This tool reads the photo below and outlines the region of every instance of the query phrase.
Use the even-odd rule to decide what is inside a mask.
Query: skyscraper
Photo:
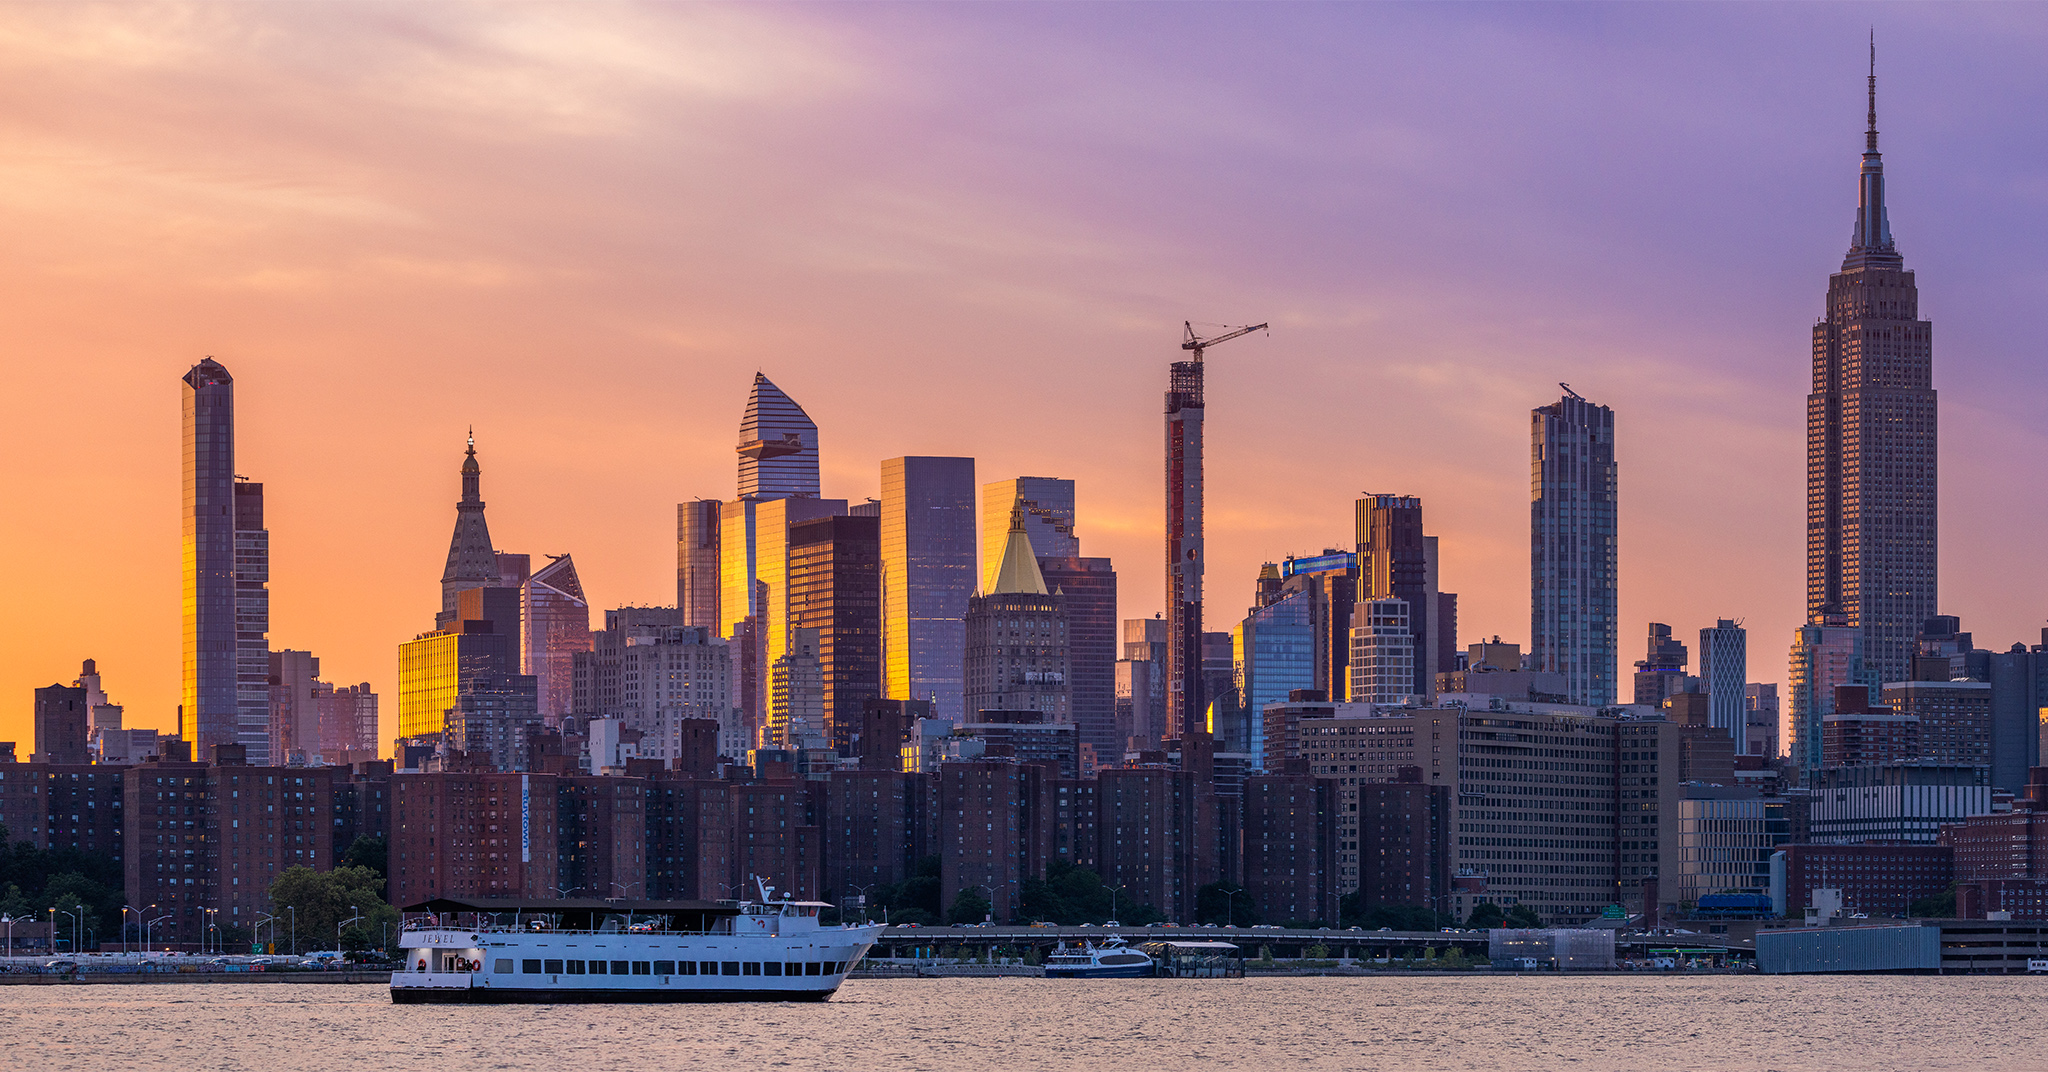
[[[461,467],[462,496],[457,505],[458,512],[442,581],[443,603],[436,620],[436,629],[444,629],[457,619],[457,594],[467,589],[500,585],[500,572],[485,517],[485,504],[480,495],[480,471],[472,432],[468,439],[464,462]]]
[[[1807,401],[1807,618],[1816,625],[1841,624],[1858,630],[1869,684],[1908,680],[1917,626],[1937,613],[1937,399],[1931,384],[1931,323],[1918,318],[1916,281],[1896,250],[1889,227],[1876,119],[1873,51],[1866,144],[1862,159],[1855,231],[1841,270],[1830,278],[1824,317],[1812,328],[1812,391]]]
[[[238,645],[236,623],[235,563],[234,418],[233,379],[224,367],[209,357],[192,367],[182,378],[183,452],[183,668],[180,732],[193,747],[195,757],[209,756],[215,745],[238,743]]]
[[[1561,401],[1532,411],[1532,669],[1563,674],[1571,703],[1599,706],[1616,701],[1617,610],[1617,478],[1613,410],[1590,402],[1568,388]]]
[[[1417,639],[1411,621],[1411,605],[1396,597],[1361,599],[1354,610],[1349,692],[1351,702],[1395,706],[1414,704],[1421,699],[1413,690],[1416,681]]]
[[[1734,620],[1718,619],[1715,626],[1700,630],[1700,675],[1702,690],[1708,697],[1709,724],[1718,729],[1725,730],[1736,743],[1738,752],[1747,754],[1746,651],[1746,630]]]
[[[1438,638],[1433,617],[1437,603],[1429,541],[1424,537],[1420,498],[1372,493],[1355,502],[1355,531],[1358,578],[1357,601],[1397,599],[1405,602],[1407,626],[1413,639],[1409,657],[1413,682],[1394,691],[1427,699],[1434,694]],[[1377,631],[1386,629],[1390,611],[1382,610],[1376,613],[1374,622],[1355,621],[1352,626]]]
[[[1020,477],[982,485],[980,537],[981,572],[978,589],[984,593],[992,592],[1008,539],[1014,509],[1020,501],[1024,504],[1027,541],[1034,555],[1040,559],[1079,557],[1080,549],[1075,530],[1075,481],[1048,477]]]
[[[862,727],[862,715],[867,702],[881,695],[880,529],[877,517],[831,516],[794,523],[789,528],[789,613],[792,626],[815,631],[817,655],[823,679],[824,729],[837,747],[849,748]]]
[[[1867,682],[1859,632],[1833,616],[1826,624],[1809,624],[1797,627],[1789,658],[1788,675],[1791,745],[1788,756],[1791,763],[1809,776],[1823,767],[1823,717],[1833,713],[1836,687]]]
[[[699,499],[677,505],[677,607],[684,612],[687,625],[717,627],[722,625],[719,612],[720,590],[720,501]]]
[[[820,497],[818,429],[802,408],[763,374],[756,374],[740,428],[738,494],[741,499],[777,499],[795,497]]]
[[[950,457],[901,457],[882,462],[880,528],[883,565],[884,688],[887,698],[930,700],[937,718],[962,718],[962,661],[965,641],[964,616],[977,579],[974,459]]]
[[[236,742],[246,747],[246,760],[256,766],[270,763],[270,706],[268,628],[268,534],[264,521],[264,485],[237,477],[234,489],[235,542]]]
[[[1166,580],[1164,592],[1167,626],[1166,694],[1168,733],[1176,736],[1202,728],[1206,706],[1201,677],[1202,593],[1205,553],[1203,546],[1203,496],[1204,370],[1199,350],[1195,360],[1172,363],[1165,400],[1166,430]]]
[[[549,563],[523,580],[521,604],[521,672],[536,678],[536,698],[539,716],[552,727],[563,716],[572,713],[574,654],[592,649],[588,603],[570,555],[549,556]]]
[[[1048,592],[1026,532],[1027,509],[1021,497],[1015,502],[995,577],[985,594],[970,597],[964,623],[963,676],[964,690],[963,717],[966,722],[991,721],[980,716],[983,711],[1034,711],[1043,714],[1048,722],[1071,723],[1069,672],[1069,626],[1062,599]]]

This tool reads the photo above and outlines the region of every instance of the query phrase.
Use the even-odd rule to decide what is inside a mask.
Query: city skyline
[[[1542,138],[1604,138],[1599,169],[1539,158],[1540,196],[1639,174],[1662,195],[1621,199],[1613,221],[1566,201],[1524,218],[1534,234],[1508,238],[1506,309],[1452,328],[1431,320],[1503,298],[1451,279],[1485,252],[1417,258],[1422,231],[1476,244],[1486,220],[1392,229],[1395,280],[1312,244],[1296,263],[1274,264],[1229,223],[1186,232],[1152,217],[1121,235],[1144,253],[1019,245],[979,258],[932,234],[898,231],[866,261],[837,246],[863,228],[835,228],[794,264],[748,260],[736,284],[824,295],[820,311],[781,325],[741,300],[744,327],[647,312],[668,299],[636,280],[623,298],[596,301],[574,273],[625,278],[633,258],[593,253],[575,260],[561,303],[531,309],[546,235],[610,241],[611,221],[585,202],[606,180],[551,176],[579,213],[503,246],[484,239],[487,212],[443,204],[416,167],[313,183],[263,202],[256,191],[334,146],[257,144],[258,113],[225,111],[233,162],[179,187],[180,149],[141,140],[143,164],[111,165],[82,193],[28,184],[24,198],[70,220],[92,195],[225,220],[212,196],[263,209],[243,236],[213,233],[226,266],[206,272],[89,227],[78,261],[59,258],[19,207],[0,217],[25,254],[6,269],[18,292],[52,299],[26,317],[24,345],[58,353],[56,394],[94,400],[84,413],[25,415],[30,468],[13,494],[39,517],[8,528],[6,549],[44,567],[17,596],[29,620],[10,624],[4,682],[20,698],[95,657],[127,705],[127,725],[173,728],[177,674],[175,410],[160,385],[208,352],[235,371],[239,449],[259,459],[272,552],[270,644],[310,651],[396,697],[394,645],[413,634],[447,530],[448,458],[468,423],[486,437],[500,545],[573,549],[594,607],[669,603],[667,513],[676,503],[730,486],[731,414],[757,370],[802,399],[828,439],[822,494],[854,501],[879,494],[877,463],[899,455],[974,456],[981,474],[1056,472],[1080,486],[1077,528],[1122,569],[1121,619],[1158,611],[1157,377],[1182,319],[1273,320],[1273,338],[1211,358],[1206,600],[1233,615],[1249,603],[1258,562],[1341,544],[1347,503],[1361,487],[1397,487],[1426,499],[1443,546],[1442,587],[1460,593],[1461,642],[1492,633],[1527,644],[1520,421],[1565,379],[1617,411],[1622,466],[1620,636],[1663,620],[1685,635],[1722,617],[1742,619],[1756,639],[1751,678],[1785,681],[1778,649],[1800,621],[1801,404],[1814,280],[1839,256],[1861,126],[1859,13],[1775,14],[1784,42],[1746,48],[1777,101],[1704,58],[1738,21],[1692,13],[1571,17],[1560,48],[1618,58],[1617,69],[1580,81],[1544,67],[1534,96],[1548,102],[1653,74],[1628,53],[1677,24],[1704,30],[1664,87],[1659,116],[1605,113],[1606,127],[1545,116]],[[1910,42],[1885,53],[1890,198],[1942,328],[1947,510],[1983,523],[1949,528],[1945,603],[1994,648],[2034,637],[2043,578],[2022,539],[2048,508],[1992,466],[2041,446],[2025,419],[2043,375],[2021,365],[2019,248],[2031,234],[2040,149],[1993,145],[1988,119],[2043,89],[1977,74],[1981,54],[2041,40],[2029,19],[1972,34],[1967,62],[1951,29],[1972,21],[1888,11],[1879,31]],[[1499,129],[1406,103],[1388,132],[1359,111],[1301,119],[1369,141],[1379,158],[1308,159],[1318,181],[1366,171],[1363,189],[1301,216],[1375,236],[1390,228],[1382,198],[1413,191],[1385,162],[1409,132],[1417,166],[1447,167],[1451,133]],[[1545,29],[1499,10],[1465,28],[1410,10],[1293,19],[1454,41],[1453,59],[1492,58]],[[834,17],[728,12],[716,23],[641,12],[627,22],[697,41],[716,31],[750,42],[797,24],[804,58],[837,57],[862,33]],[[1711,189],[1652,162],[1682,133],[1724,189],[1711,250],[1652,221]],[[1161,271],[1096,296],[1058,271],[1169,260],[1199,237],[1245,255],[1229,272]],[[77,121],[62,78],[17,136],[105,150],[128,134]],[[55,12],[10,15],[30,43],[8,80],[88,33]],[[107,54],[117,92],[189,83],[186,61]],[[1654,255],[1697,262],[1607,303],[1583,296]],[[556,356],[620,350],[577,371],[582,382],[547,381],[562,411],[541,422],[530,394]],[[502,363],[480,383],[460,334],[501,316]],[[94,256],[116,256],[179,278],[170,292],[201,297],[189,313]],[[1020,302],[934,284],[902,256],[921,252]],[[1070,228],[1095,214],[1032,188],[999,192]],[[330,303],[370,297],[390,325],[323,326]],[[1256,111],[1283,114],[1293,91],[1217,75]],[[342,262],[311,258],[290,240],[336,227],[355,238]],[[913,22],[918,42],[981,39],[957,16],[936,12]],[[881,274],[904,283],[879,315],[841,322]],[[1229,207],[1244,195],[1198,183],[1173,188],[1174,205]],[[132,298],[131,322],[88,325],[80,304]],[[1043,49],[1080,14],[1016,16]],[[91,522],[45,520],[79,487],[95,489]],[[437,221],[416,239],[375,220],[380,205]],[[1339,419],[1364,396],[1401,410],[1363,429]],[[1537,235],[1578,250],[1531,280]],[[26,700],[0,707],[0,739],[29,737]],[[710,107],[708,91],[633,83],[633,92]],[[178,30],[200,55],[233,15]],[[957,366],[1049,362],[1023,381]],[[579,58],[527,43],[513,55],[575,67]],[[98,627],[114,598],[134,611],[118,634]],[[452,101],[408,115],[422,125],[466,112]],[[1694,306],[1745,308],[1734,331]],[[887,325],[916,309],[935,311],[936,328]],[[989,238],[970,216],[922,222]],[[618,102],[621,122],[660,111],[638,98]],[[858,328],[860,361],[826,344]],[[520,128],[537,141],[570,136],[536,121]],[[1682,109],[1733,95],[1706,119]],[[449,323],[413,340],[399,324]],[[1256,168],[1224,182],[1282,181]],[[723,150],[770,153],[772,138]],[[1142,144],[1143,168],[1171,157]]]

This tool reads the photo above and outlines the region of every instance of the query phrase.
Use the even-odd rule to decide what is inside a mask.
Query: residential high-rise
[[[1646,659],[1636,662],[1633,683],[1634,704],[1654,707],[1661,704],[1669,696],[1684,690],[1689,655],[1686,647],[1681,641],[1674,639],[1669,624],[1651,622],[1648,627]]]
[[[1742,753],[1775,758],[1780,755],[1780,710],[1777,683],[1745,683],[1745,707],[1747,724]]]
[[[535,678],[539,716],[552,727],[573,710],[573,669],[575,652],[592,650],[589,605],[569,554],[557,556],[550,555],[548,564],[525,579],[521,587],[522,673]]]
[[[1268,704],[1285,702],[1299,690],[1325,690],[1319,675],[1321,640],[1316,624],[1316,591],[1312,586],[1285,593],[1271,603],[1252,608],[1233,632],[1236,691],[1249,722],[1243,751],[1251,755],[1253,768],[1276,773],[1281,769],[1265,735],[1263,710]]]
[[[1710,725],[1727,732],[1736,744],[1738,752],[1746,752],[1747,725],[1745,691],[1747,685],[1746,630],[1734,620],[1718,619],[1715,626],[1700,629],[1700,675],[1702,691],[1708,696]]]
[[[320,672],[319,659],[310,652],[288,649],[267,653],[270,714],[269,753],[278,765],[303,765],[320,753],[320,708],[315,698],[315,684]]]
[[[1590,402],[1568,388],[1560,401],[1532,411],[1532,590],[1531,669],[1564,674],[1570,702],[1598,706],[1614,704],[1617,690],[1617,478],[1613,410]]]
[[[1812,775],[1823,767],[1823,718],[1833,713],[1836,687],[1867,682],[1858,630],[1843,623],[1839,615],[1831,615],[1827,623],[1798,626],[1790,653],[1788,673],[1790,748],[1788,754],[1790,763],[1810,784]]]
[[[1168,731],[1165,681],[1167,629],[1163,618],[1122,620],[1120,640],[1120,657],[1116,665],[1116,720],[1118,739],[1116,748],[1102,759],[1107,763],[1121,757],[1124,745],[1134,739],[1149,743],[1161,740]]]
[[[794,497],[818,498],[821,494],[818,428],[798,404],[762,374],[757,372],[743,417],[737,450],[739,455],[738,498],[768,500]]]
[[[1043,714],[1048,722],[1070,723],[1069,628],[1062,599],[1048,592],[1026,533],[1026,506],[1020,497],[1013,510],[1006,544],[988,594],[970,597],[964,622],[965,644],[963,654],[964,697],[962,722],[983,723],[982,711],[1034,711]]]
[[[677,607],[684,612],[687,624],[717,628],[723,625],[719,611],[721,590],[720,568],[721,503],[716,500],[698,499],[677,505]]]
[[[965,645],[964,616],[977,579],[974,459],[955,457],[899,457],[882,462],[880,527],[883,575],[884,693],[888,698],[931,700],[936,718],[963,718],[961,661]]]
[[[1386,706],[1401,706],[1422,702],[1423,698],[1412,691],[1416,679],[1417,641],[1410,619],[1410,606],[1405,600],[1390,597],[1361,600],[1356,606],[1353,619],[1349,695],[1353,703],[1370,703]]]
[[[1438,658],[1438,637],[1434,621],[1438,600],[1434,576],[1432,544],[1423,534],[1422,504],[1418,497],[1374,494],[1356,500],[1355,532],[1358,579],[1357,601],[1397,599],[1407,603],[1408,628],[1413,639],[1411,649],[1412,683],[1398,691],[1426,699],[1433,697]]]
[[[1911,680],[1910,663],[1919,624],[1937,614],[1937,397],[1932,385],[1932,323],[1919,318],[1915,274],[1905,269],[1889,228],[1876,120],[1874,54],[1855,232],[1841,270],[1830,277],[1825,313],[1812,332],[1812,390],[1807,399],[1807,618],[1814,624],[1840,624],[1857,630],[1869,685]]]
[[[468,438],[464,462],[461,468],[462,496],[457,505],[458,512],[442,581],[443,597],[442,608],[436,619],[436,629],[444,629],[457,618],[457,594],[468,589],[500,585],[500,570],[485,518],[485,503],[480,496],[480,472],[472,432]]]
[[[824,675],[819,653],[819,630],[812,628],[797,627],[790,630],[787,648],[773,663],[769,720],[761,742],[762,747],[774,749],[797,749],[815,746],[814,741],[829,740]]]
[[[788,608],[792,625],[817,632],[817,653],[823,678],[824,730],[837,748],[848,749],[861,729],[865,703],[881,695],[880,535],[877,517],[829,516],[796,523],[789,527]]]
[[[1305,599],[1312,630],[1315,676],[1313,683],[1291,687],[1319,689],[1334,698],[1342,698],[1349,686],[1349,666],[1354,608],[1360,587],[1358,572],[1359,556],[1354,552],[1326,548],[1321,555],[1308,558],[1289,556],[1274,569],[1271,563],[1262,568],[1255,601],[1262,608],[1300,593]],[[1255,733],[1259,715],[1255,707],[1248,708]]]
[[[237,477],[234,488],[235,544],[236,710],[236,742],[244,746],[249,763],[268,764],[270,739],[268,557],[268,534],[264,522],[263,485]]]
[[[1207,700],[1201,686],[1202,588],[1206,557],[1203,541],[1203,496],[1204,370],[1199,349],[1195,360],[1172,363],[1165,400],[1166,440],[1165,600],[1167,629],[1165,680],[1168,732],[1175,736],[1201,728]]]
[[[183,441],[183,672],[179,731],[198,755],[209,755],[214,746],[239,741],[237,606],[235,584],[236,525],[233,379],[227,370],[210,356],[191,368],[182,379]]]
[[[43,764],[82,765],[92,762],[88,747],[88,717],[89,707],[86,689],[54,684],[34,690],[34,717],[35,749],[32,762]]]
[[[1080,555],[1080,544],[1075,532],[1075,481],[1048,477],[1022,477],[983,484],[981,502],[979,591],[992,592],[1011,528],[1014,507],[1023,502],[1027,540],[1034,555],[1040,558],[1072,558]]]

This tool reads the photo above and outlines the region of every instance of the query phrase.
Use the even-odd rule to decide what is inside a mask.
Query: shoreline
[[[146,985],[192,983],[213,984],[389,984],[390,971],[320,971],[316,972],[189,972],[106,973],[84,972],[72,975],[28,974],[0,974],[0,985],[62,986],[75,985]]]

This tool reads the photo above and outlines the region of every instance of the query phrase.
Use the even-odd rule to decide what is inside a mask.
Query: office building
[[[721,504],[719,500],[697,499],[677,506],[677,607],[684,612],[685,624],[721,628],[723,624],[719,611],[721,592],[720,566]]]
[[[1025,532],[1025,508],[1020,500],[1012,513],[1007,542],[990,592],[970,597],[965,618],[963,721],[978,721],[983,710],[1042,712],[1052,722],[1071,723],[1068,622],[1062,599],[1048,593]]]
[[[1860,631],[1841,623],[1838,615],[1827,624],[1808,624],[1796,628],[1788,666],[1791,745],[1788,760],[1808,782],[1824,764],[1823,745],[1825,716],[1834,713],[1834,701],[1838,687],[1848,685],[1867,685],[1868,679],[1861,652]]]
[[[1039,556],[1038,564],[1044,584],[1061,602],[1067,620],[1069,709],[1082,743],[1100,757],[1118,754],[1123,736],[1116,716],[1119,627],[1117,616],[1117,577],[1108,558]]]
[[[548,564],[525,578],[521,584],[522,674],[535,678],[540,716],[551,727],[573,711],[573,669],[575,653],[592,650],[589,607],[570,555],[548,556]]]
[[[504,771],[529,771],[528,731],[541,725],[537,681],[532,675],[504,675],[482,674],[461,680],[454,703],[446,712],[443,737],[444,755],[460,752],[471,768]]]
[[[183,446],[183,668],[180,715],[180,735],[200,750],[239,741],[237,606],[235,584],[236,524],[233,378],[223,366],[209,357],[192,367],[182,378]]]
[[[1271,563],[1262,568],[1255,599],[1258,609],[1298,596],[1303,602],[1312,627],[1311,636],[1314,647],[1314,682],[1294,687],[1318,688],[1339,701],[1348,695],[1354,605],[1358,601],[1360,556],[1355,552],[1325,549],[1322,554],[1311,558],[1286,557],[1275,570]],[[1257,708],[1247,703],[1247,708],[1255,713]]]
[[[1918,718],[1919,737],[1918,757],[1947,765],[1992,768],[1993,762],[1992,684],[1981,681],[1910,681],[1885,684],[1883,691],[1883,704],[1896,714]]]
[[[1397,599],[1406,603],[1406,626],[1411,636],[1411,681],[1397,692],[1427,699],[1433,698],[1439,655],[1435,617],[1438,601],[1434,560],[1434,543],[1423,534],[1422,505],[1418,497],[1375,494],[1359,498],[1355,504],[1357,601]],[[1379,613],[1382,629],[1389,628],[1384,607]],[[1354,648],[1357,627],[1368,625],[1353,619]]]
[[[817,498],[821,496],[818,430],[801,406],[759,372],[754,379],[740,429],[738,484],[738,498],[764,501],[787,498]]]
[[[1299,591],[1285,595],[1268,605],[1252,608],[1233,633],[1237,692],[1241,708],[1248,713],[1249,723],[1243,748],[1257,769],[1274,771],[1279,767],[1267,736],[1262,712],[1268,704],[1284,702],[1298,691],[1311,690],[1328,695],[1318,684],[1321,661],[1317,656],[1319,633],[1315,623],[1315,597],[1312,591]],[[1348,675],[1349,655],[1345,660]]]
[[[638,754],[667,764],[688,755],[686,728],[693,720],[712,720],[719,725],[718,753],[737,759],[756,745],[738,711],[732,645],[707,627],[683,626],[681,610],[663,607],[627,607],[605,611],[605,629],[594,633],[592,651],[576,654],[574,709],[579,716],[619,720],[623,727],[641,735]]]
[[[518,672],[518,637],[515,631],[519,612],[519,590],[493,587],[468,589],[460,594],[448,628],[420,635],[400,645],[399,686],[399,739],[420,745],[439,745],[447,713],[455,704],[463,682],[481,676],[509,676]]]
[[[862,724],[861,717],[867,703],[881,695],[881,560],[879,518],[871,516],[832,516],[796,523],[789,528],[789,613],[794,626],[816,632],[816,650],[823,679],[824,733],[848,755]]]
[[[315,683],[319,675],[319,659],[309,652],[287,649],[268,653],[268,686],[270,715],[269,752],[279,765],[304,765],[320,753],[320,708],[315,699]]]
[[[1985,769],[1916,761],[1817,771],[1810,796],[1807,841],[1811,843],[1854,844],[1869,842],[1935,844],[1943,826],[1993,811],[1993,792]]]
[[[467,442],[464,461],[460,469],[462,491],[442,582],[442,607],[436,619],[436,629],[443,629],[456,620],[458,594],[466,590],[501,585],[501,573],[486,521],[485,504],[480,492],[481,469],[476,457],[473,432]],[[517,630],[513,623],[507,623],[507,632],[516,638]]]
[[[1715,626],[1700,630],[1700,670],[1701,690],[1708,698],[1711,724],[1727,731],[1734,741],[1744,742],[1747,734],[1745,688],[1747,684],[1746,631],[1735,621],[1718,619]]]
[[[981,489],[980,552],[981,567],[977,590],[992,591],[1013,523],[1013,513],[1020,503],[1023,509],[1026,540],[1034,556],[1041,558],[1075,558],[1080,556],[1080,544],[1075,531],[1075,481],[1068,479],[1045,477],[1020,477],[983,484]]]
[[[1999,789],[2019,795],[2028,783],[2028,770],[2041,764],[2042,709],[2048,705],[2048,648],[2038,644],[2030,649],[2017,643],[2008,651],[1988,654],[1986,675],[1992,687],[1993,783]],[[2048,630],[2044,630],[2044,640],[2048,640]]]
[[[1618,545],[1616,528],[1617,484],[1613,410],[1590,402],[1568,388],[1562,400],[1532,411],[1532,669],[1564,674],[1571,702],[1598,707],[1616,702]]]
[[[964,716],[961,661],[965,644],[964,619],[977,579],[974,459],[946,457],[902,457],[883,461],[881,514],[884,695],[897,699],[928,699],[939,718],[956,718]]]
[[[1745,729],[1743,754],[1776,758],[1780,756],[1780,710],[1777,683],[1746,683],[1744,692],[1745,714]]]
[[[824,672],[819,657],[818,630],[799,627],[791,630],[787,650],[772,664],[770,716],[762,737],[761,747],[773,749],[798,749],[819,746],[829,739],[826,712]]]
[[[1937,397],[1932,385],[1932,323],[1919,318],[1916,276],[1905,268],[1889,227],[1882,160],[1878,150],[1874,66],[1854,236],[1841,270],[1830,277],[1823,317],[1812,328],[1812,391],[1807,397],[1807,523],[1806,602],[1808,622],[1855,629],[1870,677],[1853,683],[1877,684],[1910,680],[1916,630],[1937,612]]]
[[[1945,845],[1934,846],[1885,844],[1853,845],[1785,844],[1772,866],[1773,893],[1782,914],[1796,919],[1822,904],[1815,891],[1836,890],[1841,911],[1875,917],[1910,918],[1913,901],[1945,893],[1956,879],[1954,849]]]
[[[1920,717],[1900,713],[1887,706],[1870,705],[1867,686],[1838,686],[1832,712],[1822,717],[1822,769],[1865,767],[1916,760],[1922,756],[1921,721]]]
[[[1116,719],[1119,745],[1104,760],[1121,754],[1125,743],[1135,740],[1149,742],[1161,740],[1167,732],[1167,707],[1165,686],[1167,629],[1164,618],[1123,620],[1120,634],[1121,654],[1116,666]]]

